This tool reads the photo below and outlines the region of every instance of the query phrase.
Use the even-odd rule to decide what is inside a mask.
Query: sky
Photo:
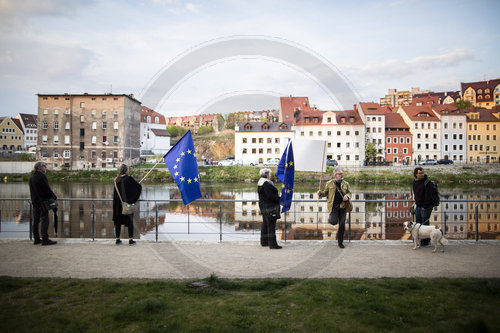
[[[90,93],[134,94],[135,98],[166,116],[278,108],[279,96],[305,96],[321,110],[337,110],[349,108],[352,98],[342,98],[339,83],[346,84],[358,102],[378,101],[389,89],[406,90],[416,87],[433,91],[460,91],[460,83],[500,78],[500,31],[497,16],[500,9],[500,1],[476,1],[376,0],[372,1],[218,0],[207,1],[157,0],[120,1],[76,0],[0,0],[0,116],[14,116],[19,113],[37,113],[37,94]],[[239,42],[237,49],[229,49],[225,42]],[[153,89],[159,97],[153,100],[146,97]],[[308,54],[302,63],[295,50]],[[170,80],[168,84],[157,80],[161,75]],[[244,51],[253,46],[253,53]],[[268,48],[266,41],[274,45]]]

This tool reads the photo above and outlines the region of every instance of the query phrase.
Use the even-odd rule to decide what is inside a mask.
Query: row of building
[[[323,111],[311,106],[307,97],[289,97],[280,98],[280,121],[275,123],[263,122],[238,122],[235,131],[235,158],[245,164],[256,163],[261,164],[281,157],[282,151],[288,139],[306,139],[326,141],[326,158],[337,160],[339,164],[347,166],[360,166],[366,161],[366,148],[369,143],[376,147],[376,161],[388,161],[395,164],[414,164],[426,159],[448,159],[461,163],[482,163],[499,162],[500,124],[500,108],[486,109],[472,107],[467,109],[458,109],[455,104],[433,104],[429,102],[424,105],[401,105],[397,107],[381,106],[376,103],[361,103],[354,105],[352,110],[334,111]]]

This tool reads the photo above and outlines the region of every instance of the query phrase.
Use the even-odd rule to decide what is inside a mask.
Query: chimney
[[[355,103],[353,106],[353,109],[356,113],[357,111],[357,106]]]

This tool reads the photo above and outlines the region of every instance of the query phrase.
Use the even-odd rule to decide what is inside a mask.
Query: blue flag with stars
[[[283,206],[282,209],[282,213],[290,210],[291,205],[293,197],[294,177],[294,158],[291,139],[289,140],[284,152],[278,165],[275,175],[282,183],[282,188],[281,195],[279,203]]]
[[[166,165],[181,193],[184,204],[186,205],[195,200],[201,197],[200,180],[197,162],[191,131],[189,130],[163,157]]]

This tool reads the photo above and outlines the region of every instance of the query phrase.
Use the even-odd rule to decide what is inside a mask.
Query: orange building
[[[387,113],[385,116],[385,140],[386,152],[385,157],[386,161],[390,161],[396,164],[410,164],[412,159],[412,135],[408,126],[404,121],[400,114],[394,113]]]

